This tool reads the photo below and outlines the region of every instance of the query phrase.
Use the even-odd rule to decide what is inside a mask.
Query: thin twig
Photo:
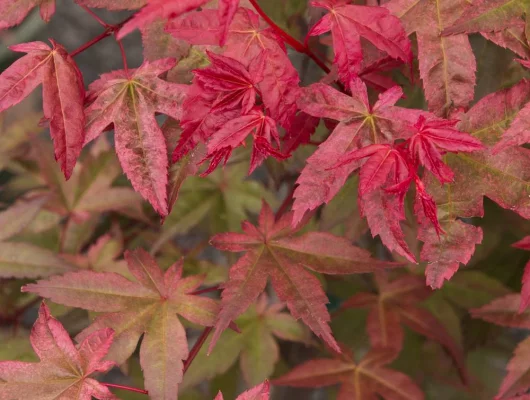
[[[96,20],[99,24],[105,28],[109,28],[107,27],[111,26],[104,21],[94,12],[91,9],[84,5],[78,3],[79,6],[85,10],[88,14],[92,16],[92,18]]]
[[[275,219],[278,220],[287,212],[292,202],[294,197],[295,187],[297,185],[293,185],[293,187],[285,198],[275,215]]]
[[[193,361],[202,347],[210,333],[213,329],[213,327],[206,327],[203,331],[201,335],[199,337],[191,350],[187,359],[185,360],[183,369],[183,373],[184,375],[191,365]]]
[[[299,41],[285,31],[274,22],[262,9],[257,2],[257,0],[249,0],[258,13],[274,30],[277,34],[283,38],[283,40],[295,50],[300,53],[305,54],[313,60],[326,74],[330,73],[330,68],[318,57],[314,54],[310,48]]]
[[[114,388],[123,390],[127,390],[127,391],[139,393],[147,395],[148,393],[148,391],[146,390],[128,386],[116,384],[101,382],[101,384],[110,388]]]
[[[77,49],[71,52],[69,56],[73,57],[75,56],[96,44],[105,38],[112,35],[116,32],[126,23],[133,18],[135,14],[134,14],[117,24],[108,26],[107,27],[104,32],[82,45]]]
[[[121,40],[116,39],[116,41],[120,49],[120,51],[122,58],[124,69],[127,77],[129,77],[129,73],[127,60],[124,47]]]

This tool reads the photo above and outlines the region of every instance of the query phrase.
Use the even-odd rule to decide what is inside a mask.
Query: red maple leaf
[[[423,112],[394,106],[403,93],[400,87],[395,86],[379,96],[379,100],[373,106],[369,104],[366,86],[360,79],[350,81],[351,97],[327,85],[318,83],[302,89],[298,104],[302,111],[314,117],[327,118],[340,122],[328,138],[309,158],[297,181],[297,187],[294,194],[295,200],[293,207],[294,215],[294,222],[298,223],[306,212],[330,201],[344,184],[348,176],[358,166],[354,165],[331,169],[336,164],[338,158],[350,151],[372,144],[391,144],[397,139],[408,139],[414,132],[413,125]]]
[[[219,14],[220,36],[219,43],[222,47],[226,42],[230,26],[239,7],[240,0],[219,0],[219,6],[218,10]]]
[[[264,158],[270,155],[282,161],[290,156],[283,154],[272,146],[273,141],[280,147],[280,140],[276,125],[276,121],[266,115],[258,108],[238,118],[230,120],[214,133],[208,144],[208,151],[205,159],[212,159],[209,168],[205,171],[203,175],[211,173],[224,158],[225,165],[233,149],[241,145],[244,145],[244,141],[248,135],[253,134],[254,139],[252,155],[250,164],[249,175],[253,172],[256,167],[260,165]]]
[[[117,39],[120,40],[127,35],[136,29],[141,28],[159,19],[165,19],[174,18],[191,11],[207,3],[209,0],[180,0],[176,1],[160,0],[147,0],[147,4],[138,13],[134,14],[134,17],[121,27],[117,35]]]
[[[443,163],[441,150],[455,153],[460,151],[469,152],[485,149],[479,140],[466,133],[460,131],[454,127],[459,121],[455,120],[433,119],[426,120],[424,116],[420,116],[415,126],[418,131],[410,140],[409,147],[416,160],[423,165],[431,172],[435,175],[442,184],[453,181],[454,175],[449,167]]]
[[[166,188],[168,180],[168,158],[165,138],[155,118],[155,112],[159,112],[177,119],[181,118],[183,102],[189,86],[164,81],[157,76],[175,66],[175,60],[167,58],[151,63],[147,61],[137,69],[128,71],[122,70],[104,74],[89,86],[88,98],[91,103],[86,110],[86,143],[94,139],[110,125],[114,123],[116,151],[123,169],[130,180],[134,189],[147,199],[161,216],[168,215],[168,208]]]
[[[246,391],[238,396],[236,400],[269,400],[270,386],[268,381],[267,381],[259,385]],[[220,391],[214,400],[224,400],[223,396]]]
[[[296,230],[292,228],[292,213],[286,214],[276,221],[270,207],[264,202],[259,218],[257,227],[245,221],[242,225],[244,233],[226,233],[215,235],[211,240],[212,245],[222,250],[245,253],[230,269],[230,279],[223,287],[221,310],[216,321],[215,330],[210,346],[211,350],[222,332],[228,327],[229,323],[246,310],[264,290],[269,276],[280,299],[285,302],[292,315],[303,320],[305,324],[332,347],[339,350],[328,325],[330,317],[326,308],[327,298],[316,278],[304,269],[305,267],[317,272],[329,274],[348,274],[369,272],[394,265],[373,260],[368,252],[352,245],[348,240],[321,232],[311,232],[299,237],[292,237]]]
[[[237,11],[227,33],[226,45],[223,49],[223,55],[236,59],[247,67],[261,57],[266,58],[263,67],[263,77],[258,85],[263,103],[272,118],[288,130],[297,110],[296,106],[299,78],[298,73],[288,58],[285,46],[281,38],[252,10],[240,7]],[[222,30],[217,10],[206,9],[170,21],[166,28],[172,35],[196,45],[218,45]]]
[[[49,22],[49,21],[55,12],[55,0],[30,0],[26,1],[8,0],[0,0],[0,29],[4,29],[12,27],[19,24],[23,21],[33,8],[40,7],[40,16],[45,22]]]
[[[138,9],[144,6],[149,0],[76,0],[77,3],[84,5],[88,7],[99,8],[104,8],[108,10],[129,10]]]
[[[404,334],[402,324],[424,336],[438,342],[445,347],[452,357],[462,376],[465,383],[467,376],[462,348],[451,336],[444,326],[431,312],[418,304],[432,296],[432,290],[427,287],[424,280],[417,276],[411,275],[405,275],[389,281],[387,274],[380,273],[375,275],[375,281],[377,288],[377,294],[361,292],[344,301],[340,308],[346,309],[351,308],[369,308],[369,313],[366,328],[372,348],[386,350],[396,358],[403,348]]]
[[[105,372],[112,368],[116,364],[111,361],[103,361],[113,341],[114,333],[112,329],[106,328],[95,331],[86,337],[78,346],[74,345],[69,335],[60,322],[51,316],[48,308],[43,301],[39,311],[39,316],[33,327],[30,338],[32,347],[40,359],[40,363],[30,363],[15,361],[0,362],[0,383],[1,397],[7,399],[21,399],[34,400],[51,399],[88,400],[94,397],[100,400],[118,400],[106,387],[90,377],[91,374]]]
[[[424,395],[418,386],[405,374],[385,367],[393,359],[387,352],[378,350],[371,350],[357,363],[350,352],[346,351],[340,356],[333,358],[321,358],[308,361],[296,367],[286,374],[272,382],[277,385],[310,388],[319,388],[339,384],[340,388],[336,400],[353,400],[376,399],[380,396],[386,400],[402,399],[415,400],[424,400]]]
[[[211,63],[209,67],[201,69],[197,69],[193,71],[195,78],[194,82],[196,82],[204,92],[217,96],[213,103],[211,110],[213,112],[218,112],[237,108],[241,108],[241,112],[245,114],[251,111],[256,101],[257,89],[257,85],[263,78],[263,70],[265,62],[265,58],[257,58],[258,62],[254,64],[247,70],[244,65],[235,59],[206,51]]]
[[[384,8],[353,5],[347,0],[323,0],[310,3],[316,7],[326,8],[329,12],[311,28],[309,35],[314,36],[323,34],[331,30],[333,41],[335,56],[334,62],[337,66],[340,79],[346,84],[360,73],[363,57],[363,52],[361,42],[361,37],[365,38],[378,48],[392,57],[408,63],[412,63],[412,54],[409,40],[399,20]]]
[[[0,112],[19,103],[33,91],[41,82],[43,86],[43,103],[44,119],[49,122],[51,136],[54,142],[55,156],[66,178],[70,177],[83,145],[85,117],[83,111],[83,106],[85,94],[82,76],[76,64],[65,49],[59,44],[51,40],[52,47],[42,42],[32,42],[11,46],[10,50],[28,53],[9,66],[0,76]]]
[[[480,318],[488,322],[507,327],[530,329],[530,315],[527,309],[522,312],[521,307],[523,300],[519,294],[510,294],[494,300],[490,303],[480,308],[471,310],[472,317]],[[526,338],[517,345],[512,358],[508,363],[507,368],[507,373],[494,400],[513,400],[520,399],[517,395],[526,393],[530,388],[530,381],[528,378],[530,370],[530,338]]]
[[[395,16],[399,18],[408,34],[416,33],[420,76],[423,82],[424,93],[431,111],[440,116],[447,116],[453,108],[467,107],[474,97],[476,62],[470,43],[466,35],[445,36],[441,35],[441,31],[450,26],[460,17],[466,8],[476,8],[464,0],[448,0],[436,2],[429,0],[393,0],[384,4]]]
[[[190,294],[202,284],[203,276],[191,276],[181,279],[182,263],[175,263],[164,273],[148,253],[140,249],[132,252],[128,251],[124,254],[129,270],[136,281],[131,281],[116,273],[88,271],[72,272],[25,286],[22,290],[36,293],[58,303],[101,313],[92,324],[78,335],[77,340],[83,340],[92,335],[94,331],[104,328],[112,328],[116,333],[113,344],[109,352],[109,358],[122,365],[134,352],[142,335],[143,339],[140,349],[140,361],[144,374],[146,388],[153,399],[164,399],[174,397],[182,379],[183,361],[188,357],[188,345],[185,330],[178,315],[200,325],[211,326],[219,309],[217,303],[211,299]]]

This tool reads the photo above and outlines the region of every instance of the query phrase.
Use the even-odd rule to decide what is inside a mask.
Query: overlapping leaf
[[[115,365],[113,361],[103,361],[113,341],[114,335],[113,330],[108,328],[95,331],[88,335],[78,346],[74,345],[67,332],[61,324],[51,316],[48,307],[43,303],[40,308],[38,318],[33,327],[30,338],[33,349],[40,359],[40,363],[29,363],[17,361],[8,361],[0,362],[0,398],[5,399],[53,400],[88,400],[94,397],[101,400],[109,400],[118,399],[106,387],[89,376],[94,373],[105,372]]]
[[[376,350],[371,350],[357,364],[350,353],[331,359],[314,359],[296,367],[285,375],[273,381],[273,384],[298,387],[317,388],[340,384],[337,400],[348,400],[375,399],[379,396],[386,400],[423,400],[425,396],[417,385],[405,374],[385,367],[390,360],[387,353]]]
[[[28,243],[18,242],[8,242],[9,239],[24,229],[36,216],[42,208],[48,199],[44,196],[39,196],[25,200],[22,199],[4,211],[0,213],[0,226],[2,227],[0,231],[0,277],[7,278],[15,277],[19,278],[28,277],[32,278],[43,277],[72,270],[72,265],[59,257],[51,251]]]
[[[420,230],[419,238],[425,242],[421,255],[422,260],[427,261],[427,283],[434,287],[439,287],[456,272],[460,263],[466,264],[474,253],[475,245],[482,241],[482,229],[461,221],[458,217],[484,217],[483,199],[485,195],[502,207],[513,211],[525,218],[530,218],[530,150],[515,147],[506,149],[497,153],[489,149],[467,154],[446,154],[444,161],[454,173],[454,182],[441,187],[434,179],[427,185],[438,206],[438,218],[446,234],[440,237],[431,228]],[[481,100],[467,113],[458,117],[462,120],[456,128],[472,135],[488,146],[495,144],[510,122],[530,99],[530,83],[524,80],[511,88],[488,95]]]
[[[275,200],[273,193],[267,190],[263,185],[256,181],[246,177],[247,168],[242,162],[215,171],[206,178],[191,177],[185,181],[181,188],[180,195],[173,210],[162,227],[162,232],[153,246],[153,250],[157,251],[162,245],[176,235],[187,233],[196,226],[202,224],[210,234],[237,230],[247,217],[248,213],[258,213],[261,208],[261,202],[263,198],[272,204]]]
[[[467,107],[473,99],[474,94],[476,62],[467,35],[461,34],[447,37],[440,35],[442,31],[452,25],[470,4],[464,0],[393,0],[384,5],[396,16],[401,20],[408,34],[416,33],[418,44],[418,53],[420,74],[423,84],[425,95],[429,105],[429,109],[438,115],[447,116],[452,108]]]
[[[365,85],[359,80],[353,80],[351,88],[352,98],[325,84],[314,84],[303,90],[297,104],[306,113],[316,117],[333,119],[340,122],[327,140],[308,158],[307,164],[297,180],[298,186],[294,194],[295,200],[293,207],[295,223],[300,221],[307,210],[311,210],[331,200],[344,184],[348,176],[358,165],[329,169],[336,164],[338,158],[349,151],[373,144],[391,143],[400,138],[407,139],[414,133],[411,128],[421,114],[421,110],[411,110],[393,106],[402,95],[402,90],[397,86],[380,95],[378,102],[372,107],[369,103]]]
[[[511,294],[497,299],[480,308],[471,310],[473,316],[501,326],[530,329],[530,319],[528,310],[522,313],[520,312],[521,296],[517,294]],[[529,377],[530,365],[529,359],[530,349],[530,339],[528,338],[518,344],[514,352],[513,357],[507,365],[507,373],[495,398],[497,400],[510,399],[526,392],[530,389],[530,381]]]
[[[332,347],[339,350],[328,324],[330,317],[325,305],[328,301],[316,277],[304,269],[305,267],[317,272],[329,274],[346,274],[372,272],[393,265],[383,262],[378,262],[372,259],[368,252],[352,245],[347,240],[325,233],[311,232],[299,237],[293,237],[292,214],[288,213],[276,221],[269,206],[264,204],[260,213],[258,227],[246,222],[242,224],[244,234],[234,233],[218,234],[211,239],[211,244],[222,250],[245,253],[231,268],[229,281],[224,285],[221,310],[216,321],[215,330],[210,347],[211,352],[222,331],[226,329],[231,321],[244,312],[265,288],[269,276],[280,299],[286,303],[292,315],[303,320],[305,324]]]
[[[256,305],[252,305],[248,310],[235,321],[241,333],[230,330],[223,332],[215,349],[207,356],[208,341],[201,349],[193,363],[187,371],[182,386],[187,387],[194,386],[225,372],[239,360],[240,370],[247,384],[251,386],[270,378],[280,358],[278,339],[303,343],[309,342],[308,332],[303,325],[288,314],[282,311],[283,305],[277,303],[269,306],[267,296],[262,294]]]
[[[408,63],[412,63],[412,55],[409,41],[403,27],[396,17],[390,14],[384,7],[371,7],[349,4],[349,1],[319,0],[311,2],[313,6],[325,8],[330,12],[313,26],[309,34],[314,36],[323,34],[331,30],[333,41],[333,47],[335,55],[334,62],[337,66],[340,79],[347,85],[351,79],[359,75],[363,59],[363,54],[361,42],[361,37],[365,38],[378,48],[385,52],[390,56]]]
[[[245,392],[238,396],[236,400],[269,400],[269,392],[270,390],[268,381],[261,384]],[[223,396],[220,391],[214,400],[224,400]]]
[[[168,182],[168,162],[165,138],[155,118],[155,112],[159,112],[177,119],[181,118],[183,100],[187,92],[187,86],[164,81],[157,76],[173,67],[176,63],[171,59],[162,59],[152,63],[146,61],[142,66],[135,70],[127,71],[116,71],[103,75],[89,86],[88,99],[92,101],[86,110],[86,143],[94,139],[111,124],[114,123],[116,149],[121,165],[136,191],[149,201],[157,212],[162,216],[168,215],[168,208],[166,187]]]
[[[261,57],[265,57],[263,78],[258,85],[263,103],[272,118],[288,130],[296,113],[296,101],[299,79],[298,73],[287,56],[285,46],[274,30],[264,23],[257,14],[247,8],[239,8],[228,30],[225,49],[223,55],[236,59],[248,68],[252,62]],[[216,10],[206,9],[199,12],[191,13],[183,18],[171,20],[166,29],[176,37],[197,45],[218,45],[222,30]]]
[[[182,379],[182,361],[188,357],[188,347],[185,330],[180,321],[178,315],[200,325],[210,326],[214,323],[218,307],[214,300],[189,294],[199,287],[203,278],[197,275],[181,279],[181,265],[176,263],[163,273],[151,256],[143,250],[124,253],[129,269],[136,281],[131,281],[116,273],[87,271],[69,273],[25,286],[24,291],[32,292],[51,299],[57,303],[103,313],[87,328],[78,335],[77,340],[84,340],[96,331],[103,328],[111,328],[115,331],[114,342],[109,351],[109,358],[120,364],[127,360],[136,348],[140,337],[144,334],[140,351],[140,359],[145,378],[145,385],[152,399],[175,399],[179,383]]]
[[[431,296],[431,290],[426,287],[424,282],[421,278],[411,275],[407,275],[391,281],[383,274],[379,274],[376,278],[378,289],[378,294],[364,293],[359,293],[342,303],[342,308],[369,308],[369,314],[366,327],[372,348],[386,350],[396,358],[403,347],[404,334],[402,324],[424,336],[438,342],[448,350],[465,381],[466,376],[463,352],[460,346],[450,334],[439,320],[426,309],[417,305]]]
[[[12,27],[21,23],[32,9],[36,7],[40,7],[40,16],[45,22],[49,21],[55,12],[55,0],[2,0],[0,3],[0,29],[4,29]]]
[[[77,66],[66,50],[58,43],[51,41],[52,47],[42,42],[33,42],[15,45],[9,48],[14,51],[28,53],[9,66],[0,76],[0,112],[19,103],[33,91],[41,82],[43,86],[43,105],[44,117],[49,123],[51,136],[54,142],[56,160],[58,161],[67,180],[71,175],[77,159],[81,151],[85,135],[84,130],[85,118],[83,108],[85,95],[83,82],[81,74]]]

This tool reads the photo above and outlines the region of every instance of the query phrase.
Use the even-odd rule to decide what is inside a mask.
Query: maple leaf
[[[236,400],[269,400],[270,388],[269,382],[267,381],[259,385],[246,391],[238,396]],[[220,391],[214,400],[224,400],[223,396]]]
[[[49,22],[49,21],[55,12],[55,0],[2,0],[0,3],[0,29],[4,29],[12,27],[21,23],[26,17],[32,9],[38,6],[40,7],[40,16],[45,22]]]
[[[226,42],[223,55],[237,60],[247,67],[260,58],[265,58],[263,73],[263,78],[258,85],[262,100],[271,117],[277,121],[284,129],[289,129],[297,110],[296,106],[299,78],[297,70],[294,68],[287,55],[285,45],[279,36],[252,10],[240,7],[237,11],[227,33]],[[222,29],[219,23],[217,10],[206,9],[170,21],[165,29],[176,37],[197,45],[218,45]]]
[[[182,103],[187,92],[187,85],[171,83],[161,80],[158,76],[173,67],[176,62],[172,59],[162,59],[155,62],[146,61],[138,69],[126,71],[122,70],[104,74],[89,86],[88,98],[93,102],[86,109],[86,143],[100,135],[110,124],[114,123],[116,150],[123,169],[130,180],[134,189],[147,199],[161,216],[168,215],[168,208],[166,187],[168,182],[168,162],[165,138],[155,118],[155,112],[159,112],[180,120],[182,109]]]
[[[278,303],[269,305],[267,296],[263,293],[258,300],[256,305],[252,305],[249,309],[235,321],[241,332],[239,333],[229,330],[223,332],[217,345],[210,355],[207,355],[207,346],[212,340],[207,341],[196,356],[194,362],[186,372],[181,388],[194,386],[226,372],[239,360],[239,367],[245,381],[250,387],[270,377],[280,358],[280,349],[277,339],[308,344],[309,340],[308,330],[290,315],[282,311],[284,304]]]
[[[84,139],[84,126],[85,120],[83,108],[85,94],[82,76],[77,66],[66,50],[59,44],[50,39],[52,47],[42,42],[32,42],[10,46],[11,50],[28,54],[10,65],[0,76],[0,112],[19,103],[33,91],[41,82],[43,86],[43,103],[44,119],[48,121],[50,126],[50,133],[54,143],[56,159],[59,163],[66,179],[70,177],[76,161],[81,151]]]
[[[427,188],[438,205],[438,219],[446,234],[440,237],[430,228],[420,229],[418,238],[425,242],[420,258],[428,263],[426,271],[428,284],[438,288],[458,270],[460,263],[466,264],[474,253],[476,245],[482,242],[482,229],[463,222],[458,218],[484,217],[483,199],[485,195],[502,207],[515,212],[525,218],[530,218],[530,150],[514,147],[497,152],[487,149],[470,153],[448,154],[444,155],[444,162],[454,173],[454,182],[441,187],[437,181],[427,179]],[[480,140],[485,146],[493,146],[508,127],[511,121],[530,99],[530,82],[524,80],[514,86],[486,96],[465,114],[459,116],[460,122],[456,127],[459,131],[466,132]]]
[[[525,267],[525,268],[522,280],[521,298],[521,302],[519,312],[523,312],[527,308],[530,303],[530,262],[528,262]],[[513,244],[512,246],[521,249],[526,250],[530,250],[530,236],[528,236]]]
[[[188,355],[188,347],[185,330],[180,321],[178,315],[200,325],[210,326],[214,322],[218,307],[214,300],[189,294],[202,284],[202,277],[196,276],[181,278],[182,263],[175,263],[164,274],[155,261],[144,249],[124,253],[129,269],[136,281],[131,281],[116,273],[86,271],[72,272],[25,286],[23,291],[36,293],[57,303],[103,313],[87,328],[76,337],[82,341],[100,328],[112,328],[116,333],[108,357],[121,364],[129,358],[136,348],[140,337],[144,334],[140,350],[140,361],[144,372],[146,388],[153,399],[174,399],[182,376],[183,361]]]
[[[272,205],[276,200],[275,196],[259,182],[246,177],[247,169],[243,163],[237,163],[215,171],[205,178],[194,176],[186,180],[182,185],[179,198],[173,210],[165,222],[160,235],[151,248],[155,253],[163,245],[177,235],[186,233],[203,222],[208,232],[215,233],[238,230],[242,222],[251,214],[257,214],[261,208],[263,198]],[[217,218],[222,214],[224,218]]]
[[[385,6],[396,16],[400,19],[408,34],[416,33],[418,48],[419,68],[425,94],[430,110],[440,116],[446,116],[452,108],[467,107],[474,97],[476,62],[467,36],[463,34],[448,37],[440,35],[442,31],[453,24],[462,14],[469,4],[466,0],[397,0],[386,3]]]
[[[394,58],[400,59],[407,63],[412,63],[412,54],[408,38],[399,20],[382,7],[372,7],[348,4],[346,0],[311,1],[312,6],[326,8],[329,12],[312,27],[308,35],[315,36],[323,34],[331,30],[335,55],[334,62],[337,66],[340,80],[348,85],[350,80],[358,75],[363,58],[361,42],[361,37],[365,38],[378,48]]]
[[[120,40],[127,35],[136,29],[141,28],[158,19],[166,20],[170,18],[174,18],[191,11],[207,3],[209,0],[181,0],[177,1],[157,0],[147,0],[147,4],[138,12],[134,14],[133,18],[123,25],[117,34],[117,39]]]
[[[210,241],[212,245],[222,250],[246,253],[230,268],[230,279],[223,287],[221,310],[216,321],[214,334],[209,349],[212,350],[222,331],[226,329],[231,321],[246,310],[249,306],[264,290],[269,276],[280,299],[286,303],[292,315],[296,318],[301,318],[308,327],[317,335],[323,338],[332,348],[339,349],[328,325],[330,318],[325,306],[327,299],[317,279],[303,268],[305,267],[317,272],[331,274],[346,274],[370,272],[393,265],[385,262],[377,262],[371,258],[368,252],[351,245],[349,241],[323,232],[311,232],[298,238],[290,236],[296,231],[292,228],[292,213],[286,214],[276,221],[270,207],[264,202],[259,218],[258,227],[246,222],[242,224],[243,233],[227,233],[215,235]]]
[[[309,158],[297,181],[297,187],[294,194],[295,201],[292,208],[294,212],[294,223],[299,223],[306,211],[314,209],[324,203],[328,203],[338,192],[356,165],[330,169],[335,166],[339,157],[348,152],[372,144],[392,143],[397,139],[408,139],[413,133],[412,127],[422,113],[420,110],[414,110],[393,106],[402,95],[401,87],[395,86],[379,96],[379,100],[373,106],[369,104],[366,86],[359,78],[350,82],[352,98],[325,84],[314,84],[302,90],[297,104],[304,112],[314,117],[329,118],[340,122],[328,138]]]
[[[511,122],[508,129],[503,134],[501,140],[497,143],[493,149],[494,154],[511,147],[521,145],[530,142],[529,126],[530,122],[530,103],[527,103],[515,116]]]
[[[480,0],[467,9],[462,15],[449,26],[446,26],[443,32],[444,35],[450,35],[462,33],[485,32],[492,32],[501,30],[509,27],[523,15],[529,15],[528,3],[524,0],[496,0],[490,1]],[[527,26],[524,33],[528,37]]]
[[[426,309],[417,305],[431,296],[432,291],[426,287],[423,279],[412,275],[406,275],[390,281],[384,274],[377,274],[375,278],[378,294],[366,293],[360,293],[356,294],[342,304],[341,308],[345,309],[352,308],[369,308],[369,313],[366,328],[372,348],[387,350],[394,358],[398,356],[403,347],[404,333],[401,324],[405,325],[411,329],[428,338],[436,341],[446,348],[457,366],[465,382],[467,378],[463,353],[460,345],[454,340],[441,322]]]
[[[24,163],[31,166],[25,173],[32,183],[24,189],[29,189],[28,197],[39,194],[45,195],[47,200],[42,211],[50,221],[55,220],[56,235],[60,235],[60,242],[55,244],[63,253],[79,253],[93,235],[103,213],[116,212],[141,221],[147,221],[142,209],[143,203],[142,198],[129,187],[121,187],[113,185],[122,172],[114,150],[102,135],[83,157],[74,170],[70,179],[65,181],[59,167],[53,158],[50,143],[36,137],[32,140],[29,154],[25,156]],[[38,276],[48,276],[45,269],[39,272],[38,264],[32,269],[28,267],[17,270],[22,274],[44,274]],[[31,256],[33,252],[26,252],[25,255]]]
[[[447,165],[443,164],[442,155],[439,150],[445,150],[451,152],[470,152],[485,149],[479,140],[463,132],[458,131],[454,126],[460,121],[454,120],[432,119],[427,121],[424,116],[420,116],[415,126],[419,130],[411,139],[409,147],[418,161],[437,177],[441,184],[453,181],[454,174]]]
[[[471,310],[472,316],[498,325],[519,328],[530,329],[530,320],[528,310],[523,313],[520,312],[521,296],[518,294],[510,294],[497,299],[480,308]],[[514,356],[509,362],[507,366],[507,373],[495,398],[497,400],[505,400],[527,392],[530,387],[529,373],[530,369],[530,339],[528,338],[518,344],[514,352]]]
[[[241,107],[242,114],[246,114],[250,112],[255,104],[257,92],[256,88],[258,83],[263,79],[263,71],[265,62],[265,58],[259,58],[257,64],[255,63],[247,70],[245,66],[235,59],[220,55],[207,51],[206,53],[211,63],[210,67],[194,70],[195,82],[200,86],[202,90],[209,93],[219,95],[213,103],[211,111],[221,111]]]
[[[0,362],[0,387],[2,398],[11,399],[45,400],[49,399],[88,400],[94,397],[101,400],[107,400],[118,399],[105,386],[89,376],[97,372],[105,372],[114,366],[114,362],[102,360],[107,353],[114,337],[114,332],[110,328],[98,330],[89,335],[76,347],[72,342],[67,332],[59,322],[51,316],[47,305],[43,302],[39,310],[39,316],[33,327],[30,338],[33,349],[40,359],[40,363],[31,363],[16,361],[8,361]]]
[[[4,278],[22,278],[26,277],[30,278],[43,277],[72,270],[72,265],[59,257],[51,251],[34,245],[29,243],[10,241],[8,240],[18,234],[31,223],[42,209],[48,199],[46,196],[35,196],[37,197],[26,199],[21,199],[8,208],[0,213],[0,225],[2,229],[0,233],[0,276]]]
[[[110,10],[129,10],[138,9],[144,6],[149,0],[76,0],[77,3],[84,5],[88,7],[99,8],[104,8]]]
[[[247,114],[226,123],[216,132],[208,143],[208,151],[205,159],[212,159],[210,165],[203,175],[211,173],[219,164],[224,159],[225,165],[234,148],[244,145],[244,141],[248,135],[252,134],[254,139],[249,171],[249,175],[259,166],[265,157],[270,155],[279,160],[283,160],[289,157],[272,146],[273,141],[280,147],[280,141],[279,134],[276,127],[276,121],[265,115],[259,108],[251,111]]]
[[[343,356],[330,359],[314,359],[296,367],[285,375],[277,379],[273,380],[273,384],[285,386],[316,388],[340,384],[337,400],[377,399],[379,394],[385,400],[399,399],[424,400],[424,395],[418,386],[405,374],[384,367],[392,360],[385,351],[371,350],[357,363],[353,360],[353,356],[344,352]]]
[[[521,20],[513,20],[508,27],[500,31],[492,32],[481,32],[482,36],[499,46],[509,49],[519,56],[525,58],[530,58],[530,50],[525,33],[525,22]]]
[[[219,17],[220,34],[219,45],[224,46],[227,38],[229,29],[232,22],[239,6],[240,0],[220,0],[219,3],[219,9],[218,7]]]

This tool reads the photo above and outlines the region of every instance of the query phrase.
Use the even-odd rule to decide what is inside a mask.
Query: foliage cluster
[[[1,134],[0,139],[0,400],[92,399],[215,400],[232,399],[304,398],[310,392],[284,388],[326,388],[325,397],[339,400],[530,399],[530,273],[530,263],[524,266],[530,244],[530,83],[529,6],[527,0],[365,0],[76,0],[77,5],[101,25],[102,33],[70,52],[55,40],[18,43],[9,47],[21,55],[0,73]],[[95,81],[86,83],[74,57],[112,36],[122,56],[123,69],[104,73]],[[13,33],[38,6],[43,21],[54,23],[55,0],[0,0],[0,28]],[[123,38],[140,30],[145,61],[137,68],[129,68]],[[118,24],[107,24],[100,9],[131,12]],[[47,129],[53,142],[41,136]],[[41,99],[33,94],[42,85]],[[34,109],[42,100],[42,114]]]

